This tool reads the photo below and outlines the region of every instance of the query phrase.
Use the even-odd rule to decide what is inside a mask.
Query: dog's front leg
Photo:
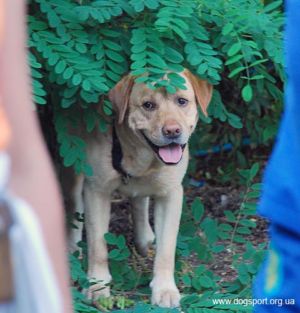
[[[174,267],[175,259],[176,241],[180,220],[182,207],[183,191],[182,186],[178,186],[168,192],[168,194],[162,197],[155,197],[155,223],[156,247],[156,255],[154,265],[154,276],[151,283],[152,293],[152,303],[164,307],[179,307],[180,295],[174,280]]]
[[[106,284],[110,282],[111,278],[108,266],[107,246],[103,235],[108,232],[109,221],[110,217],[110,195],[93,188],[93,184],[84,184],[85,223],[88,248],[88,277],[94,279],[99,283],[92,285],[88,291],[89,298],[96,299],[102,296],[106,297],[110,296],[110,289]]]

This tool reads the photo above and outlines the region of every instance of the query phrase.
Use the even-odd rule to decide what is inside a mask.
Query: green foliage
[[[51,105],[54,109],[58,135],[61,155],[66,166],[75,166],[77,172],[83,171],[90,176],[92,172],[86,164],[84,144],[67,135],[73,116],[77,114],[89,132],[95,129],[106,131],[106,121],[99,113],[99,106],[105,106],[103,100],[108,91],[122,76],[130,71],[137,76],[136,80],[147,84],[149,88],[165,87],[170,94],[185,87],[185,82],[178,74],[185,67],[215,85],[214,98],[209,109],[210,119],[205,119],[209,124],[198,129],[197,138],[203,138],[202,133],[209,134],[200,144],[210,144],[214,142],[232,142],[236,148],[240,145],[242,136],[249,135],[253,143],[267,143],[274,137],[282,99],[281,87],[283,78],[282,37],[281,31],[283,23],[280,0],[264,6],[262,1],[237,0],[231,1],[218,0],[214,1],[186,0],[151,0],[131,1],[117,0],[109,1],[31,0],[29,8],[29,31],[30,63],[32,70],[34,97],[36,103],[42,105]],[[64,118],[64,128],[60,125]]]
[[[143,282],[143,277],[136,271],[136,267],[130,265],[128,261],[131,253],[126,244],[125,238],[121,235],[116,237],[113,233],[108,233],[105,235],[105,239],[111,249],[108,256],[110,264],[110,269],[113,279],[113,287],[115,291],[117,290],[122,291],[126,290],[130,290],[134,288],[139,284]]]
[[[259,166],[256,162],[249,170],[239,170],[242,185],[246,187],[245,192],[241,195],[242,199],[240,208],[234,211],[224,210],[225,219],[220,220],[203,215],[203,205],[200,199],[196,198],[191,205],[191,209],[185,207],[178,238],[177,251],[176,274],[184,294],[189,294],[181,299],[181,305],[184,312],[218,312],[251,312],[251,305],[247,306],[226,303],[220,304],[213,303],[217,299],[247,299],[251,298],[252,281],[263,259],[265,245],[262,244],[255,248],[248,238],[256,226],[256,203],[260,194],[261,184],[253,182],[259,170]],[[227,281],[215,274],[213,270],[216,259],[220,253],[231,256],[231,265],[236,274],[235,280]],[[189,258],[196,252],[200,265],[192,266]]]

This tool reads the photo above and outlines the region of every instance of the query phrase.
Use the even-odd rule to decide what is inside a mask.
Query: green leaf
[[[76,74],[72,77],[72,82],[74,86],[76,86],[80,84],[82,80],[82,78],[81,74],[78,73]]]
[[[261,193],[258,191],[251,191],[253,192],[248,192],[247,194],[247,198],[250,199],[255,199],[260,197]]]
[[[241,234],[245,234],[247,235],[251,234],[251,232],[249,228],[247,227],[238,227],[237,229],[237,233]]]
[[[103,40],[103,44],[111,50],[120,51],[122,51],[122,47],[118,44],[110,40]]]
[[[60,23],[60,21],[57,15],[54,10],[49,10],[47,15],[48,17],[49,23],[51,27],[57,27]]]
[[[66,80],[67,80],[71,78],[74,72],[74,71],[71,67],[67,67],[64,72],[63,74],[63,78]]]
[[[184,41],[186,41],[186,36],[184,32],[183,33],[182,29],[174,25],[172,25],[172,30]]]
[[[168,73],[167,75],[168,79],[170,79],[173,84],[180,85],[185,84],[186,82],[185,78],[180,75],[176,73]]]
[[[207,63],[203,63],[199,65],[197,69],[197,73],[200,75],[202,75],[206,72],[208,71],[209,67]]]
[[[52,53],[49,58],[48,61],[49,65],[54,66],[56,64],[59,59],[59,58],[58,54],[54,53]]]
[[[265,75],[256,75],[252,76],[248,79],[253,80],[258,80],[266,78],[263,76]]]
[[[247,68],[243,66],[239,66],[241,67],[236,68],[232,71],[230,73],[228,76],[230,78],[232,78],[239,73],[245,70]]]
[[[35,95],[34,96],[34,102],[40,105],[44,105],[47,104],[46,100],[43,98],[39,96]]]
[[[119,64],[112,61],[107,61],[107,64],[112,71],[120,75],[124,74],[125,70],[125,68],[124,67],[119,65]]]
[[[235,55],[240,51],[242,46],[241,43],[242,42],[238,42],[234,44],[230,47],[230,48],[227,53],[229,57],[231,57]]]
[[[237,235],[235,235],[233,239],[234,242],[238,243],[242,243],[242,244],[246,243],[246,239],[244,237]]]
[[[138,0],[131,0],[130,3],[134,8],[136,12],[141,12],[143,11],[145,7],[144,5],[144,1]]]
[[[235,55],[227,60],[225,63],[225,65],[230,65],[237,62],[243,58],[243,55],[242,54],[239,54]]]
[[[113,112],[112,105],[110,101],[105,100],[104,102],[103,109],[104,112],[106,114],[104,115],[111,116]]]
[[[166,86],[166,88],[167,92],[171,94],[175,94],[176,92],[176,88],[173,86],[170,85]]]
[[[167,66],[164,60],[157,54],[150,52],[148,52],[148,54],[149,58],[147,59],[148,63],[155,67],[163,68],[163,69],[167,67]]]
[[[82,21],[86,21],[89,17],[90,11],[91,11],[89,7],[86,6],[76,7],[76,12],[81,22]]]
[[[188,274],[184,274],[182,277],[182,281],[184,284],[185,285],[189,287],[190,287],[192,282],[191,278]]]
[[[75,46],[77,51],[83,54],[87,52],[87,46],[85,44],[81,43],[76,43],[76,44]]]
[[[115,234],[111,233],[108,233],[104,234],[104,237],[107,243],[110,244],[116,244],[117,240],[117,238]]]
[[[55,68],[55,72],[58,74],[60,74],[65,70],[66,66],[66,62],[64,60],[60,60],[56,65]]]
[[[252,100],[253,94],[252,88],[250,84],[247,84],[247,85],[243,87],[242,92],[242,96],[244,100],[244,101],[249,102]]]
[[[231,126],[237,129],[243,128],[243,122],[242,124],[241,118],[236,115],[231,113],[227,113],[228,121]]]
[[[134,29],[132,32],[132,36],[131,41],[130,39],[131,44],[136,45],[141,44],[139,43],[145,42],[145,33],[143,29]]]
[[[114,51],[114,50],[110,50],[106,53],[108,57],[109,58],[114,61],[118,63],[120,63],[124,61],[125,61],[124,57],[120,54]]]
[[[165,57],[167,61],[169,61],[173,63],[182,63],[184,59],[181,53],[176,50],[172,48],[167,46],[165,49],[165,52],[164,57]]]
[[[249,69],[251,67],[253,67],[266,62],[269,60],[267,59],[262,59],[258,60],[254,62],[249,65]]]
[[[253,164],[250,170],[250,175],[249,180],[252,181],[257,174],[259,170],[259,162],[258,164],[257,162]]]
[[[229,222],[235,222],[236,220],[236,218],[232,211],[225,210],[224,213],[226,217]]]
[[[193,216],[196,222],[199,222],[203,216],[204,212],[204,206],[199,197],[198,197],[193,201],[192,206],[192,210]]]
[[[255,221],[248,219],[249,220],[245,219],[241,219],[243,220],[240,220],[240,224],[244,226],[249,227],[255,228],[257,224],[256,223]]]
[[[77,148],[73,148],[69,150],[64,158],[63,163],[65,167],[69,167],[73,165],[77,159],[77,155],[78,151]]]
[[[34,95],[36,96],[40,96],[42,97],[47,95],[46,91],[40,87],[41,88],[34,88]]]
[[[263,185],[262,183],[256,183],[252,185],[251,184],[251,189],[255,191],[259,191],[259,193],[262,189]]]
[[[224,26],[222,30],[222,34],[225,36],[228,34],[233,30],[234,26],[234,25],[230,22]]]
[[[153,10],[158,8],[159,5],[159,1],[157,0],[145,0],[145,4],[148,8]]]
[[[274,10],[282,5],[282,0],[277,0],[279,1],[274,1],[270,3],[264,7],[264,12],[267,13]]]
[[[120,250],[116,249],[111,250],[108,254],[108,257],[112,259],[114,259],[120,255]]]
[[[212,287],[213,283],[213,282],[210,277],[206,276],[208,275],[205,275],[201,276],[199,280],[202,287],[207,288],[208,288]]]
[[[89,80],[87,79],[85,79],[82,84],[82,88],[87,91],[90,91],[91,89],[91,84]]]
[[[217,221],[207,217],[201,222],[201,228],[204,230],[208,243],[211,244],[215,243],[218,238]]]
[[[146,63],[147,65],[147,60],[145,59],[140,59],[142,60],[138,60],[132,63],[131,65],[131,69],[134,70],[135,70],[145,67]]]
[[[219,225],[219,229],[225,231],[232,231],[233,229],[233,227],[229,224],[222,223]],[[235,222],[235,216],[233,215],[234,216],[230,215],[232,216],[228,218],[232,219],[231,220],[231,222]],[[229,212],[230,212],[229,214],[231,214],[231,213],[233,214],[231,211],[226,211],[225,213],[225,214],[227,217],[226,212],[227,212],[228,215],[228,213]]]
[[[258,203],[246,202],[244,203],[242,203],[243,208],[249,209],[252,210],[256,210],[257,204]]]
[[[118,240],[117,238],[116,245],[117,245],[119,249],[123,249],[126,245],[125,237],[121,235],[122,236],[118,236]]]
[[[75,98],[68,98],[70,99],[63,98],[61,102],[61,107],[66,109],[67,108],[68,108],[73,104],[77,101],[76,100]]]

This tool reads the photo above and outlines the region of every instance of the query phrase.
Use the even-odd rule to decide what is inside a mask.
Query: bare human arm
[[[61,199],[53,169],[42,138],[36,115],[33,109],[33,103],[31,97],[31,87],[25,46],[26,40],[25,0],[4,0],[5,12],[4,31],[0,59],[0,86],[3,105],[12,130],[12,137],[8,150],[12,163],[12,169],[10,187],[16,194],[28,202],[34,210],[39,220],[43,233],[47,249],[55,271],[64,303],[64,313],[72,313],[70,295],[68,285],[68,272],[67,268],[63,210]]]

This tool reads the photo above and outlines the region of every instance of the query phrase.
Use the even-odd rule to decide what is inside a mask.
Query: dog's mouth
[[[149,145],[162,162],[163,162],[168,165],[175,165],[179,163],[181,161],[186,144],[180,145],[182,144],[174,143],[174,142],[167,145],[162,146],[158,146],[153,143],[143,132],[141,132],[143,136]]]

